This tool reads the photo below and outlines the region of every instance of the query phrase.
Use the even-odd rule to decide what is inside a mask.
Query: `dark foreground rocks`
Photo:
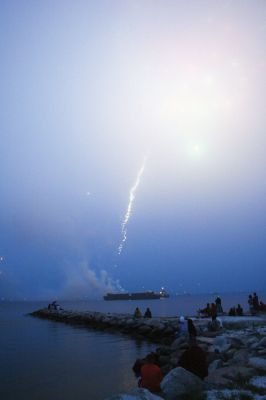
[[[179,367],[178,362],[181,355],[188,346],[186,338],[181,338],[174,340],[170,346],[163,345],[157,348],[156,350],[161,368],[165,376],[161,384],[162,391],[155,399],[159,396],[166,400],[220,400],[224,399],[235,400],[266,400],[266,327],[263,322],[261,326],[253,326],[249,328],[230,330],[225,329],[218,332],[216,337],[208,337],[207,331],[197,338],[199,346],[206,351],[208,362],[208,376],[203,380]],[[136,391],[133,398],[130,393],[121,395],[116,398],[120,400],[143,399],[153,399],[153,397],[145,397],[147,394],[137,394]],[[239,320],[236,325],[239,326]]]

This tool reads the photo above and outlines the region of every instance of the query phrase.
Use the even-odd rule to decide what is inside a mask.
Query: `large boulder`
[[[136,388],[138,389],[134,389],[129,393],[115,395],[107,398],[106,400],[162,400],[162,398],[152,393],[146,389]]]
[[[231,346],[231,345],[228,341],[226,337],[222,336],[218,336],[214,339],[213,343],[213,347],[215,352],[217,352],[222,353],[228,351]]]
[[[231,383],[232,385],[232,381],[240,379],[245,380],[249,378],[253,375],[254,370],[252,368],[248,368],[239,366],[238,368],[235,368],[235,366],[227,366],[229,367],[225,367],[219,368],[213,371],[205,378],[205,382],[207,383],[209,387],[223,387],[227,386],[228,387]]]
[[[253,376],[249,382],[250,385],[258,389],[266,389],[266,376],[255,376],[254,378]]]
[[[259,347],[266,347],[266,337],[263,337],[259,342],[259,344],[258,342]]]
[[[222,360],[221,359],[217,359],[213,361],[209,364],[208,369],[208,374],[211,374],[212,373],[219,368],[221,368],[223,364]]]
[[[239,349],[234,353],[232,363],[236,364],[237,365],[245,365],[247,362],[249,357],[249,353],[247,349]]]
[[[204,385],[202,380],[198,377],[190,372],[180,367],[178,367],[171,370],[164,378],[161,383],[162,394],[165,399],[170,400],[174,400],[179,398],[179,396],[189,395],[195,393],[200,393],[203,389]]]
[[[151,332],[152,328],[146,325],[142,325],[138,328],[138,332],[141,334],[146,335],[144,334],[149,334]]]
[[[257,369],[261,370],[266,371],[266,359],[258,357],[251,357],[248,362],[249,365],[254,368]]]
[[[262,396],[256,395],[256,398],[251,391],[239,389],[224,389],[222,390],[210,390],[206,392],[205,391],[206,398],[205,396],[205,400],[222,400],[220,399],[229,400],[237,400],[248,399],[265,400],[265,396]]]
[[[185,335],[181,335],[172,342],[171,347],[172,350],[176,350],[180,348],[180,347],[186,343],[187,343],[187,336]]]

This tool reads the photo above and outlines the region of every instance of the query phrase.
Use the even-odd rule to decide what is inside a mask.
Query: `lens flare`
[[[137,175],[137,177],[135,182],[133,186],[131,187],[129,195],[129,201],[126,213],[125,214],[124,220],[123,220],[121,229],[122,235],[122,239],[120,244],[118,248],[118,255],[120,255],[123,249],[124,244],[127,239],[127,225],[129,220],[131,216],[133,204],[135,199],[137,189],[141,181],[142,176],[146,165],[146,156],[141,167]]]

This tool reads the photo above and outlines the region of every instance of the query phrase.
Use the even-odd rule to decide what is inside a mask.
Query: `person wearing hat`
[[[186,320],[185,320],[184,316],[180,316],[179,318],[178,329],[175,335],[177,339],[178,338],[182,336],[182,337],[186,337],[188,334],[188,328]]]

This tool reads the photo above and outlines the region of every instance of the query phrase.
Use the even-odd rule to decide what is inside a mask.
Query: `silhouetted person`
[[[208,374],[208,368],[207,361],[206,352],[199,347],[196,343],[190,345],[189,349],[185,350],[181,356],[179,361],[179,365],[188,371],[196,375],[202,379],[204,379]]]
[[[210,316],[211,308],[210,310],[210,305],[211,304],[207,303],[206,307],[202,309],[199,309],[198,312],[207,316]]]
[[[218,295],[217,298],[215,300],[216,307],[217,311],[217,313],[223,313],[223,310],[221,302],[221,299]]]
[[[134,317],[139,318],[142,316],[140,309],[138,307],[135,309],[134,316]]]
[[[153,352],[146,357],[146,362],[141,368],[140,372],[141,378],[139,382],[139,386],[143,388],[145,388],[152,392],[159,392],[161,391],[160,384],[163,378],[163,376],[160,368],[156,363],[156,356]]]
[[[236,315],[241,316],[243,316],[243,309],[239,303],[236,309]]]
[[[258,297],[255,291],[253,294],[253,307],[255,311],[258,311],[259,309],[259,302]]]
[[[228,314],[230,316],[236,316],[236,308],[235,307],[231,307]]]
[[[215,320],[217,316],[217,308],[215,303],[212,303],[210,309],[210,315],[213,321],[214,320]]]
[[[144,315],[145,318],[152,318],[152,314],[149,308],[147,308]]]
[[[189,337],[189,339],[191,343],[196,340],[197,332],[196,328],[192,320],[192,319],[189,318],[187,321],[187,325]]]
[[[249,309],[251,314],[253,314],[254,311],[253,306],[253,299],[251,293],[248,298]]]

